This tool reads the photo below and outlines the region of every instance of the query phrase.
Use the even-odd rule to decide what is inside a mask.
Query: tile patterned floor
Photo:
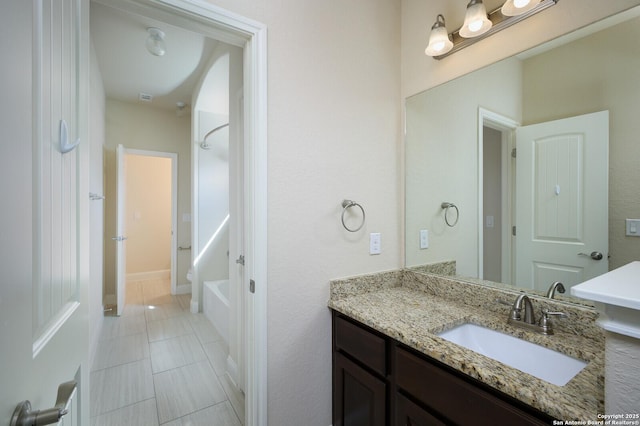
[[[165,280],[146,280],[127,283],[126,304],[122,317],[106,317],[91,373],[91,426],[159,426],[242,426],[244,419],[244,397],[232,384],[225,372],[227,348],[218,332],[203,314],[190,314],[189,309],[190,295],[170,296],[170,283]]]

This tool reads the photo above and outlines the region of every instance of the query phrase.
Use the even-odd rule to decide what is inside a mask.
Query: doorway
[[[245,199],[242,222],[246,224],[243,235],[245,250],[245,261],[242,287],[246,300],[244,316],[247,325],[245,341],[246,351],[246,425],[266,425],[266,351],[266,317],[267,265],[266,260],[267,240],[266,117],[266,27],[259,23],[228,12],[215,6],[187,0],[154,2],[152,7],[147,1],[123,0],[116,3],[119,10],[132,11],[144,16],[164,20],[174,25],[242,48],[245,67],[243,72],[244,102],[241,130],[245,165],[243,175]],[[113,2],[95,0],[94,3],[113,7]]]
[[[124,191],[116,195],[116,200],[124,200],[123,206],[119,206],[117,216],[124,219],[123,227],[127,240],[114,243],[126,245],[125,256],[125,282],[145,280],[169,280],[172,295],[185,293],[187,289],[182,285],[179,292],[176,280],[177,270],[177,232],[177,218],[178,180],[177,171],[178,155],[173,153],[128,149],[124,148],[123,169],[124,182],[117,184],[117,192]]]
[[[490,281],[508,283],[513,283],[513,248],[512,233],[515,193],[515,133],[518,123],[505,116],[480,108],[479,113],[479,165],[479,178],[478,197],[479,207],[478,238],[479,242],[478,277]]]

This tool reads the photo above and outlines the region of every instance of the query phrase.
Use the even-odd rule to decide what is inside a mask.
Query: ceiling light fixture
[[[425,50],[425,54],[436,59],[441,59],[511,26],[556,4],[560,0],[506,0],[504,4],[487,14],[482,0],[469,0],[463,26],[458,30],[448,34],[446,38],[439,34],[446,31],[444,15],[438,15],[436,22],[432,27],[428,46]],[[450,48],[446,40],[453,44]]]
[[[161,30],[154,27],[146,28],[149,35],[146,40],[146,47],[149,52],[150,53],[155,56],[163,56],[166,52],[166,46],[164,41],[165,33]]]
[[[179,117],[181,117],[185,115],[186,113],[186,103],[181,101],[177,101],[179,102],[176,102],[176,115]]]

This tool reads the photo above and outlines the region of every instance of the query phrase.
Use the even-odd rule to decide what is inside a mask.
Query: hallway
[[[170,294],[170,280],[146,280],[127,283],[126,304],[122,317],[106,317],[91,372],[91,426],[155,426],[159,425],[178,426],[241,426],[244,419],[244,397],[234,387],[225,373],[227,349],[223,339],[203,314],[191,314],[189,310],[190,294],[174,296]]]

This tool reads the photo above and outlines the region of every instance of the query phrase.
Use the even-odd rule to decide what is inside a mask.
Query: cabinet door
[[[396,417],[395,426],[446,426],[446,424],[437,419],[428,412],[399,393],[396,393]]]
[[[386,383],[342,355],[336,352],[334,358],[333,422],[334,426],[384,426],[386,422]]]

